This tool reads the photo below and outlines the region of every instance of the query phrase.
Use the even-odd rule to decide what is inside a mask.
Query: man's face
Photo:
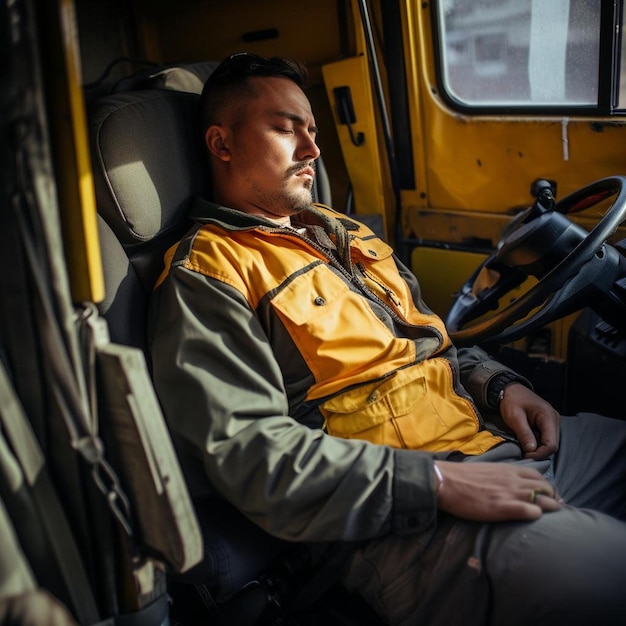
[[[229,206],[250,213],[263,215],[272,218],[281,218],[292,215],[306,208],[311,202],[311,190],[315,173],[315,161],[321,153],[315,142],[317,130],[309,101],[301,89],[289,79],[274,77],[256,77],[251,79],[254,89],[254,95],[240,110],[240,115],[233,116],[233,121],[224,125],[224,135],[229,157],[226,163],[229,171]]]

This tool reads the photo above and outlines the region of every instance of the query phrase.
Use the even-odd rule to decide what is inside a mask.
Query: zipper
[[[372,300],[382,307],[395,321],[407,326],[423,328],[428,328],[434,333],[441,343],[443,343],[443,336],[437,328],[428,325],[420,326],[410,323],[400,317],[396,311],[385,302],[375,293],[354,273],[349,272],[339,261],[322,246],[307,236],[299,233],[291,228],[281,227],[269,230],[290,236],[294,236],[304,241],[314,249],[322,254],[329,262],[334,267],[339,270],[350,283],[354,285],[368,298]],[[396,295],[387,287],[366,273],[361,263],[357,263],[357,267],[362,274],[370,278],[383,289],[392,302],[398,306],[400,305]]]
[[[350,273],[339,261],[323,247],[307,236],[299,233],[291,228],[279,227],[271,229],[271,232],[276,232],[303,240],[312,248],[320,253],[328,260],[330,264],[338,270],[367,297],[375,301],[394,319],[404,325],[418,327],[414,324],[411,324],[400,318],[396,312],[376,294],[361,280],[354,273]],[[485,420],[473,399],[467,392],[461,394],[457,390],[459,385],[458,374],[447,360],[445,360],[452,377],[454,393],[468,401],[478,424],[479,431],[486,430]],[[401,305],[394,292],[366,271],[362,263],[357,263],[356,267],[362,275],[376,283],[396,306]],[[494,427],[490,432],[501,437],[505,440],[516,442],[517,438]],[[443,337],[437,328],[425,325],[437,336],[442,343]],[[350,387],[323,399],[325,401],[350,389]],[[395,370],[377,379],[382,380],[393,374]],[[326,418],[321,429],[326,430]],[[410,367],[412,363],[399,368]]]
[[[363,276],[379,286],[389,299],[396,307],[401,309],[401,303],[400,301],[392,290],[370,273],[366,270],[362,263],[358,262],[356,266]]]
[[[329,260],[330,264],[341,272],[347,278],[350,283],[355,285],[361,292],[369,298],[374,300],[380,305],[396,320],[405,323],[389,305],[383,301],[380,297],[368,288],[366,284],[361,281],[356,274],[352,273],[345,268],[337,258],[331,254],[322,246],[307,236],[299,233],[291,229],[279,227],[280,232],[284,233],[291,236],[295,236],[303,240],[314,249],[323,254],[325,258]]]

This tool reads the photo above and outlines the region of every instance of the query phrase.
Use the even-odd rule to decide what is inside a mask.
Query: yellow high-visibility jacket
[[[479,455],[503,440],[485,428],[478,408],[487,406],[487,386],[494,376],[509,370],[478,349],[458,351],[451,343],[442,320],[423,304],[416,278],[396,260],[390,247],[365,226],[318,204],[297,216],[290,228],[198,199],[191,212],[197,224],[166,256],[166,269],[157,284],[151,307],[151,346],[155,383],[195,495],[215,489],[269,531],[291,539],[330,540],[372,537],[391,530],[413,532],[432,523],[435,505],[432,458],[456,453]]]

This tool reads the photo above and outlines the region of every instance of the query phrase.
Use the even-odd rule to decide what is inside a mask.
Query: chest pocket
[[[362,376],[365,370],[374,371],[374,377],[389,369],[410,361],[414,354],[411,340],[394,337],[387,327],[378,319],[365,299],[350,289],[347,283],[324,264],[319,264],[300,274],[287,285],[271,300],[271,304],[314,376],[317,384],[311,391],[312,397],[328,395],[349,384],[354,376]],[[387,368],[377,373],[376,369],[379,364]],[[280,354],[282,346],[276,346],[276,352]]]
[[[463,450],[469,453],[479,453],[491,447],[496,441],[488,432],[479,430],[478,417],[472,404],[453,391],[451,367],[445,359],[435,358],[397,371],[383,380],[352,389],[329,400],[321,405],[320,409],[326,421],[326,431],[336,437],[362,439],[378,444],[401,448],[433,451],[452,450]]]

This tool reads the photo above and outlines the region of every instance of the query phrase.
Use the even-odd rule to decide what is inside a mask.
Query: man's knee
[[[601,623],[605,625],[622,623],[626,614],[626,595],[623,590],[626,577],[626,524],[605,515],[590,511],[566,508],[549,514],[532,523],[509,524],[494,528],[488,551],[487,568],[493,591],[493,624],[576,624]]]

